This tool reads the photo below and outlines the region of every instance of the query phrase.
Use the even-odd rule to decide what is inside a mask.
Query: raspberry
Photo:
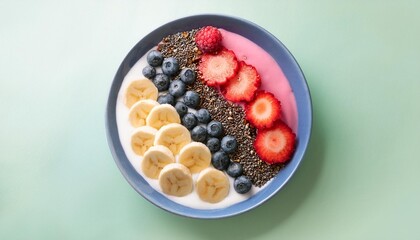
[[[200,50],[206,53],[213,53],[217,51],[221,48],[222,44],[221,45],[222,37],[221,32],[216,28],[212,26],[206,26],[198,31],[195,36],[195,41],[197,45]]]

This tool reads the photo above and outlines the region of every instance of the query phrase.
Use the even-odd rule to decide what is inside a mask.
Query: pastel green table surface
[[[420,1],[414,1],[218,1],[107,1],[0,1],[0,127],[0,239],[308,239],[420,239],[419,219],[420,215],[420,106]],[[108,148],[105,131],[105,106],[111,82],[120,63],[131,48],[145,35],[160,25],[177,18],[201,13],[216,13],[236,16],[250,20],[271,32],[284,43],[296,58],[305,73],[312,97],[314,121],[311,141],[303,163],[286,187],[265,204],[245,214],[221,220],[198,220],[175,216],[154,206],[135,192],[119,172]]]

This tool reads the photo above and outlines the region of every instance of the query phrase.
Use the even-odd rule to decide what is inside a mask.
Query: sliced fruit
[[[146,151],[152,146],[154,145],[154,141],[157,130],[151,127],[147,126],[143,126],[136,129],[131,138],[131,146],[134,152],[138,155],[143,156]]]
[[[254,96],[256,91],[257,91],[261,84],[261,80],[260,76],[254,66],[249,65],[242,61],[241,60],[239,70],[236,75],[225,84],[223,90],[223,94],[225,97],[227,99],[234,102],[246,101],[247,102],[252,100]]]
[[[159,105],[159,103],[153,100],[152,100],[146,99],[148,100],[141,100],[135,103],[130,109],[129,116],[129,120],[132,126],[134,127],[138,127],[145,126],[146,124],[146,118],[152,109],[154,107]]]
[[[163,168],[167,165],[175,162],[175,158],[171,151],[167,148],[163,146],[159,145],[157,146],[153,146],[148,149],[144,154],[141,166],[143,173],[148,177],[154,179],[158,179],[160,173]]]
[[[254,147],[259,157],[264,161],[270,164],[281,163],[286,162],[291,159],[295,149],[296,140],[296,136],[293,132],[284,122],[278,121],[272,128],[266,129],[259,129],[254,143]]]
[[[183,164],[185,166],[189,169],[191,173],[197,173],[206,168],[209,167],[211,160],[211,153],[207,146],[202,143],[198,142],[191,142],[183,147],[180,151],[179,156],[179,163]]]
[[[161,171],[159,175],[159,184],[161,188],[164,193],[169,195],[181,197],[186,195],[192,192],[193,184],[193,180],[190,171],[184,165],[177,163],[172,163],[165,166]]]
[[[198,69],[201,75],[202,80],[209,86],[216,86],[223,85],[228,80],[235,76],[237,72],[239,65],[235,55],[233,51],[225,49],[219,51],[217,55],[209,54],[202,54]]]
[[[276,121],[281,118],[281,105],[279,101],[275,97],[273,94],[265,91],[259,91],[255,97],[255,99],[246,105],[246,119],[254,126],[259,129],[264,128],[270,128],[274,123]]]
[[[179,115],[174,107],[169,104],[163,104],[152,108],[146,119],[146,123],[147,125],[159,130],[161,127],[171,123],[180,123],[180,119]]]
[[[158,91],[154,84],[149,80],[147,79],[139,79],[141,80],[136,80],[131,83],[128,87],[126,91],[125,98],[125,103],[127,107],[131,108],[132,105],[138,101],[145,99],[157,100],[158,95]]]
[[[154,142],[154,145],[161,145],[165,146],[170,149],[173,154],[177,155],[184,146],[191,142],[191,138],[190,133],[187,128],[186,128],[180,124],[176,123],[172,123],[167,125],[166,125],[159,129],[156,134]]]
[[[228,195],[230,187],[229,180],[226,174],[223,172],[213,168],[207,168],[200,172],[199,176],[198,176],[196,185],[197,193],[200,199],[206,202],[212,203],[216,203],[221,201]]]

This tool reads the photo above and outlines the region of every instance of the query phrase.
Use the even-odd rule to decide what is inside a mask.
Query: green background
[[[0,239],[280,239],[420,239],[419,221],[420,213],[420,159],[418,155],[420,144],[420,23],[420,1],[236,1],[217,0],[207,1],[110,1],[2,1],[0,8]],[[198,13],[216,13],[236,16],[250,20],[271,32],[284,43],[296,58],[305,73],[312,97],[314,122],[311,141],[303,163],[286,187],[265,204],[245,214],[222,220],[198,220],[175,216],[154,206],[135,192],[119,172],[108,148],[105,131],[105,106],[110,85],[120,63],[131,48],[150,31],[171,20]]]

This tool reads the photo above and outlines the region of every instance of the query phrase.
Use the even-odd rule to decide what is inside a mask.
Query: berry
[[[163,94],[158,97],[157,102],[160,104],[169,104],[173,106],[175,104],[175,100],[173,96],[169,94]]]
[[[163,60],[163,56],[162,55],[159,51],[155,50],[153,50],[149,52],[147,56],[147,61],[149,65],[153,67],[157,67],[161,65]]]
[[[217,137],[217,138],[222,136],[223,134],[223,127],[221,123],[221,122],[213,120],[207,126],[207,131],[208,135],[213,137]]]
[[[239,176],[243,174],[243,168],[241,164],[236,162],[231,162],[228,167],[226,171],[226,172],[229,176],[234,177],[234,178]]]
[[[196,117],[199,123],[202,123],[207,124],[211,119],[211,117],[209,111],[206,109],[199,109],[195,114]]]
[[[220,140],[217,138],[211,137],[208,139],[206,144],[210,151],[212,153],[216,152],[220,150]]]
[[[185,104],[184,102],[180,101],[178,101],[177,103],[176,101],[175,108],[177,112],[181,118],[186,114],[188,113],[188,108]]]
[[[227,135],[223,137],[221,141],[221,146],[222,150],[229,154],[235,152],[235,151],[237,148],[237,141],[235,137],[230,135]]]
[[[162,63],[162,72],[167,75],[170,76],[176,75],[179,69],[179,64],[177,59],[172,57],[168,57],[170,58],[165,58]]]
[[[222,49],[217,55],[209,54],[202,54],[200,62],[198,66],[198,70],[200,71],[202,80],[209,86],[216,86],[225,84],[228,80],[232,78],[236,75],[239,65],[235,55],[233,51],[225,49]]]
[[[187,91],[184,96],[184,101],[187,106],[195,109],[196,108],[197,108],[200,103],[200,97],[198,93],[194,91]]]
[[[195,41],[199,49],[204,52],[211,53],[218,51],[221,47],[222,35],[220,31],[216,28],[211,26],[206,26],[198,31],[195,36]]]
[[[207,138],[207,132],[205,127],[201,126],[197,126],[193,128],[191,132],[191,138],[193,141],[205,143]]]
[[[247,101],[247,102],[252,100],[254,96],[256,91],[257,91],[261,84],[261,80],[260,76],[254,66],[249,65],[242,61],[241,60],[239,70],[234,78],[230,79],[224,86],[223,93],[225,98],[233,102]]]
[[[238,177],[234,180],[234,187],[235,191],[241,194],[244,194],[250,191],[252,187],[252,183],[250,179],[246,176],[242,175]]]
[[[282,163],[286,162],[291,159],[295,149],[296,140],[296,136],[293,132],[285,123],[279,121],[274,124],[273,128],[265,129],[259,129],[254,143],[254,147],[256,152],[261,159],[269,164]]]
[[[170,80],[168,76],[164,74],[160,73],[159,73],[154,77],[153,82],[154,84],[157,88],[159,92],[168,90],[170,82]]]
[[[254,100],[249,103],[245,108],[246,114],[246,119],[254,126],[259,129],[264,128],[269,128],[273,125],[275,121],[281,119],[281,105],[279,101],[275,97],[272,93],[267,92],[263,91],[259,91],[256,96]]]
[[[156,69],[153,67],[149,65],[148,65],[143,68],[142,73],[145,77],[149,79],[153,79],[155,77],[156,73]]]
[[[192,84],[196,79],[196,75],[195,71],[189,68],[185,68],[181,70],[180,77],[183,82],[188,85]]]
[[[219,152],[215,152],[212,156],[212,158],[211,160],[212,164],[215,168],[219,170],[223,170],[227,169],[230,163],[230,160],[228,156],[225,152],[221,151],[217,151]]]
[[[181,121],[182,125],[184,125],[187,129],[191,130],[192,129],[196,126],[197,126],[197,120],[194,114],[192,113],[187,113],[182,117]]]
[[[169,93],[175,97],[176,98],[177,98],[185,94],[186,90],[186,86],[184,82],[180,80],[175,80],[171,82],[169,86]]]

